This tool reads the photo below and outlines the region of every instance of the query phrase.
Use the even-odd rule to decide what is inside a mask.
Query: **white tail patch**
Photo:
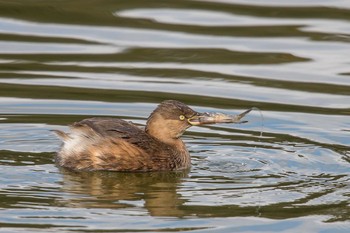
[[[70,140],[69,139],[69,134],[66,133],[62,131],[58,130],[50,130],[55,133],[56,133],[57,136],[64,141]]]
[[[99,137],[92,129],[87,126],[77,126],[79,127],[72,126],[70,131],[71,132],[67,133],[57,130],[53,130],[63,141],[64,143],[61,150],[61,154],[65,155],[76,154],[82,152],[88,147],[92,144],[96,142]]]

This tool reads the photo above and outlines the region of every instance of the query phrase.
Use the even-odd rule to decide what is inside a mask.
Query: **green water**
[[[0,232],[7,232],[237,232],[349,232],[350,222],[350,4],[347,0],[331,1],[224,0],[220,1],[118,1],[112,0],[92,1],[78,1],[0,0]],[[246,117],[249,123],[240,125],[220,125],[190,128],[183,137],[192,156],[192,169],[185,172],[130,174],[108,172],[76,173],[60,169],[54,165],[54,156],[61,143],[50,130],[55,129],[67,130],[70,123],[92,116],[112,116],[144,124],[150,112],[164,99],[176,99],[184,102],[199,112],[211,111],[235,114],[251,107],[258,107],[263,113],[263,134],[261,138],[262,122],[258,110]]]

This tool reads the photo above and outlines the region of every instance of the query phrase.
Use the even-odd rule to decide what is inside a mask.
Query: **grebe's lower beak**
[[[249,109],[244,112],[240,114],[236,115],[230,115],[222,113],[207,113],[209,112],[203,113],[199,113],[188,119],[189,124],[193,125],[191,126],[196,126],[206,124],[228,123],[245,123],[248,121],[241,121],[242,118],[252,110],[253,109]]]

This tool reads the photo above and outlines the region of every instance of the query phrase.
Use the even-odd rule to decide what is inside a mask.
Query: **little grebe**
[[[64,143],[61,149],[57,154],[56,159],[56,163],[60,166],[75,170],[95,170],[128,171],[142,172],[149,171],[176,170],[185,169],[190,167],[190,155],[184,143],[180,138],[184,131],[191,126],[196,125],[220,123],[238,123],[240,119],[250,111],[250,109],[238,115],[234,116],[217,113],[198,113],[179,101],[171,100],[164,101],[152,112],[147,121],[145,129],[142,129],[130,122],[114,118],[104,118],[98,117],[85,119],[70,126],[71,131],[68,134],[58,130],[54,130]]]

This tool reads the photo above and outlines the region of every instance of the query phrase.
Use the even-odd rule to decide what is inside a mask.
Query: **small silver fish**
[[[221,113],[206,112],[201,114],[200,117],[198,117],[191,119],[188,120],[191,125],[213,124],[222,123],[245,123],[248,121],[240,121],[243,117],[251,111],[253,110],[251,109],[249,109],[244,112],[240,114],[236,115],[232,115]]]

